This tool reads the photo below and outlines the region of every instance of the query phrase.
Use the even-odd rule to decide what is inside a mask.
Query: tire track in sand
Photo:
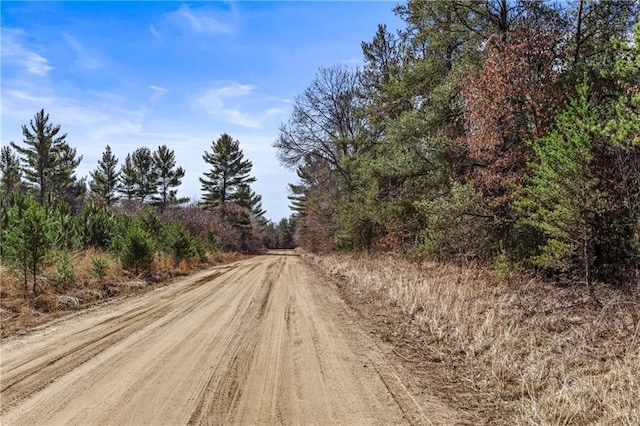
[[[419,404],[407,393],[390,366],[382,362],[380,352],[364,333],[356,331],[341,318],[345,307],[331,288],[323,284],[294,255],[284,253],[248,259],[231,266],[216,268],[138,297],[120,300],[36,330],[24,336],[6,339],[0,350],[0,424],[368,424],[428,423]]]

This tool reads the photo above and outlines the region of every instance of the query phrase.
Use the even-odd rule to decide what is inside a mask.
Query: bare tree
[[[360,77],[358,71],[339,64],[318,71],[311,85],[296,99],[289,122],[280,127],[278,139],[274,145],[278,150],[279,157],[284,165],[293,168],[304,164],[309,156],[325,161],[344,178],[348,180],[349,171],[343,160],[348,156],[358,152],[366,143],[365,120],[360,111],[358,94]]]

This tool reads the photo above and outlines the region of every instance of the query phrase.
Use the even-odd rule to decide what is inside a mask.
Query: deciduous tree
[[[549,131],[556,113],[561,109],[567,92],[563,85],[561,64],[563,60],[560,34],[551,22],[544,26],[539,20],[534,27],[533,22],[524,21],[510,31],[507,39],[496,41],[490,48],[482,68],[465,79],[462,95],[464,102],[464,115],[467,131],[463,138],[475,165],[472,177],[475,183],[491,201],[494,213],[499,220],[508,217],[508,203],[512,199],[511,186],[522,182],[527,161],[531,152],[525,141],[545,136]]]
[[[309,156],[327,163],[333,171],[337,172],[337,177],[348,183],[350,171],[345,159],[364,148],[366,144],[365,121],[359,110],[359,72],[341,65],[326,68],[320,68],[310,86],[295,101],[289,122],[280,126],[278,138],[274,145],[278,151],[278,155],[283,164],[291,168],[303,165]]]

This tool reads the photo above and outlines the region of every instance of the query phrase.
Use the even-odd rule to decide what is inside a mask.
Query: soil
[[[4,339],[0,351],[0,424],[368,424],[460,424],[458,414],[430,392],[427,382],[417,387],[392,346],[384,342],[340,296],[337,287],[306,266],[294,252],[281,251],[209,269],[139,296],[115,300],[30,330],[25,334]]]

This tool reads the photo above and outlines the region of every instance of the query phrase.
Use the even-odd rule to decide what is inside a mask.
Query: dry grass
[[[66,281],[60,279],[61,266],[64,262],[64,257],[60,256],[37,278],[38,296],[34,297],[30,286],[28,295],[25,292],[23,282],[0,265],[0,338],[6,337],[80,309],[120,296],[127,296],[145,291],[168,282],[174,277],[183,275],[210,266],[235,261],[246,256],[230,253],[218,253],[207,256],[207,261],[203,263],[196,261],[182,261],[176,266],[171,258],[160,254],[156,255],[150,271],[136,275],[122,268],[120,262],[107,253],[90,249],[77,252],[68,256],[67,263],[73,271],[73,281]],[[102,278],[93,273],[94,259],[101,259],[106,265],[106,273]]]
[[[305,255],[306,259],[330,276],[338,278],[341,290],[348,301],[379,324],[381,336],[395,345],[397,355],[419,370],[429,370],[430,384],[436,383],[433,374],[439,376],[443,397],[451,403],[471,412],[474,423],[508,424],[569,424],[640,425],[640,309],[637,299],[604,286],[597,287],[597,296],[604,304],[591,304],[580,287],[562,288],[513,274],[499,280],[491,269],[436,263],[414,263],[390,256],[380,257],[333,255],[320,257]]]

